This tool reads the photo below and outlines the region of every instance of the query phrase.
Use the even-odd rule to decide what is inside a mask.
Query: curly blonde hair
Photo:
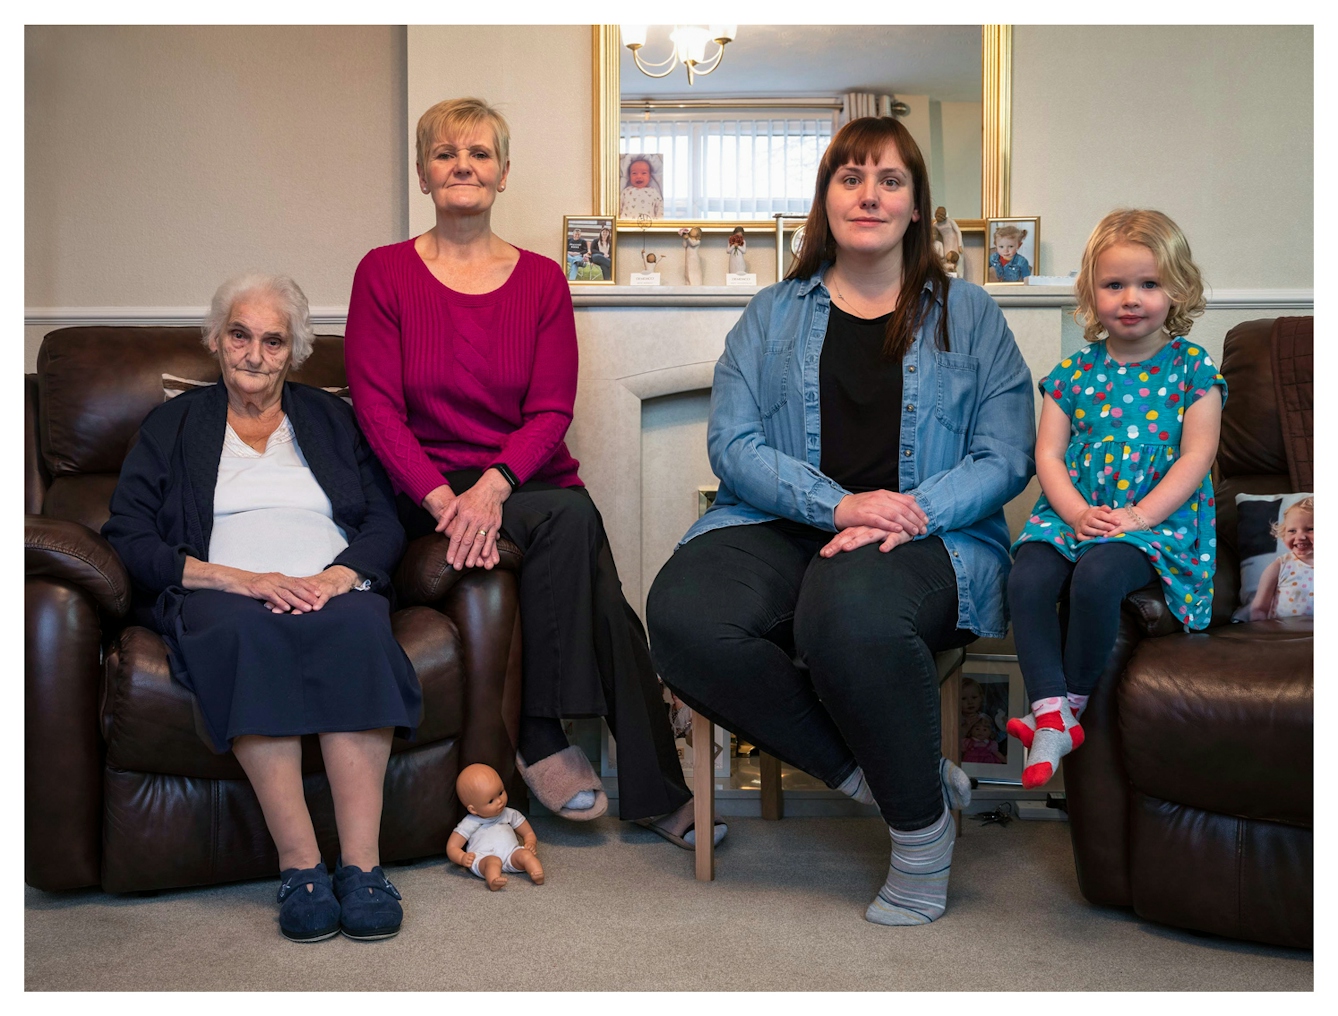
[[[1314,496],[1309,496],[1290,505],[1282,514],[1281,518],[1273,523],[1270,527],[1270,533],[1276,539],[1281,539],[1285,526],[1287,516],[1294,511],[1301,510],[1311,514],[1313,520],[1314,510]]]
[[[996,245],[1000,237],[1014,239],[1020,247],[1027,236],[1029,231],[1021,229],[1015,225],[1009,224],[1003,224],[995,228],[992,245]]]
[[[1079,274],[1075,283],[1075,295],[1078,303],[1073,319],[1084,326],[1084,341],[1092,342],[1102,337],[1104,330],[1097,317],[1095,271],[1099,255],[1116,244],[1129,243],[1142,245],[1154,254],[1163,287],[1172,303],[1164,326],[1171,336],[1185,336],[1191,330],[1194,318],[1202,314],[1206,306],[1202,276],[1192,257],[1189,245],[1182,231],[1170,218],[1160,211],[1148,209],[1119,209],[1105,216],[1090,235],[1083,254]]]

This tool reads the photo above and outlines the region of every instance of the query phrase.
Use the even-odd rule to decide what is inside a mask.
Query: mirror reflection
[[[785,26],[741,25],[710,74],[695,74],[691,86],[683,66],[661,78],[650,78],[637,67],[631,50],[620,46],[619,218],[730,220],[806,215],[811,202],[818,161],[834,131],[851,116],[891,113],[900,117],[920,145],[929,168],[933,200],[955,218],[977,219],[981,214],[982,117],[980,26]],[[672,24],[647,27],[641,61],[660,60],[673,51]]]

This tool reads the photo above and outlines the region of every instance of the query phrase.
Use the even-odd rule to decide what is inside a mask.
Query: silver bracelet
[[[1140,530],[1150,530],[1151,526],[1147,522],[1135,508],[1132,504],[1126,506],[1126,508],[1138,524]]]

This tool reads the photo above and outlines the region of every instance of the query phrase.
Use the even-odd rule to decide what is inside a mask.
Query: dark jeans
[[[639,618],[625,599],[599,513],[584,487],[565,488],[531,480],[513,492],[502,506],[502,532],[524,552],[517,590],[522,633],[522,715],[533,717],[604,717],[618,745],[619,817],[629,820],[658,816],[676,809],[692,797],[683,777],[665,705]],[[401,493],[397,502],[409,539],[435,532],[432,516]],[[459,495],[478,481],[478,469],[448,473],[451,488]]]
[[[940,752],[939,690],[934,652],[968,643],[976,636],[957,627],[958,601],[955,573],[941,539],[930,537],[881,553],[875,544],[825,560],[816,553],[834,534],[794,522],[782,520],[710,530],[679,548],[654,581],[646,607],[653,657],[663,679],[688,704],[768,753],[836,787],[860,766],[886,820],[894,829],[920,829],[939,819],[944,807],[938,776]]]
[[[1019,547],[1008,581],[1008,599],[1019,663],[1030,701],[1067,694],[1090,695],[1100,679],[1116,641],[1122,600],[1129,594],[1156,580],[1157,572],[1145,553],[1131,544],[1105,543],[1086,549],[1075,564],[1049,545],[1028,542]],[[1068,604],[1067,635],[1063,637],[1055,605],[1066,596]]]

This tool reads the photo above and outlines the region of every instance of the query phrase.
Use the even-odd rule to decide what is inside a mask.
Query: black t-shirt
[[[890,314],[874,319],[857,318],[832,304],[819,367],[821,436],[821,471],[851,492],[858,493],[878,489],[899,491],[899,452],[902,405],[902,358],[887,359],[882,352]]]

